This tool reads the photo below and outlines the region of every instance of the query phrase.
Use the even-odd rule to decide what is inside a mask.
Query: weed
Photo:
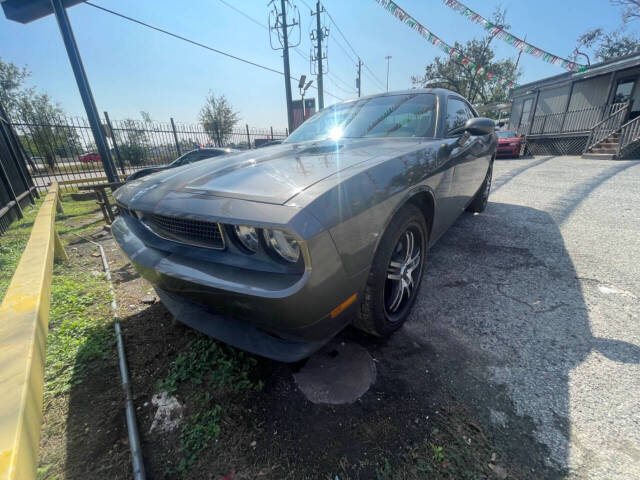
[[[444,453],[443,452],[444,448],[441,446],[430,443],[430,446],[433,454],[432,457],[433,461],[437,463],[441,463],[445,461]]]
[[[194,384],[201,384],[206,381],[209,385],[215,388],[230,388],[235,392],[254,389],[258,391],[262,389],[263,385],[261,381],[254,383],[249,377],[251,370],[257,363],[256,359],[234,348],[220,343],[206,336],[201,336],[189,344],[185,352],[180,353],[169,369],[167,377],[158,383],[158,389],[174,393],[183,382],[188,381]]]
[[[376,468],[376,480],[393,480],[392,468],[388,459],[385,457],[383,463],[381,467]]]
[[[198,454],[201,450],[215,442],[221,433],[220,421],[223,410],[220,405],[216,405],[212,408],[207,408],[208,404],[203,410],[191,416],[182,428],[180,436],[182,457],[177,467],[178,472],[184,472],[195,463]]]
[[[75,384],[81,383],[92,361],[107,359],[113,349],[113,335],[108,327],[111,323],[109,307],[110,295],[107,285],[103,278],[97,278],[83,272],[74,274],[68,266],[57,265],[54,271],[51,300],[50,317],[50,327],[46,355],[45,380],[45,397],[66,392]]]

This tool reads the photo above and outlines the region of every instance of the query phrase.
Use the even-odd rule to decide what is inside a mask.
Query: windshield
[[[501,138],[513,138],[517,137],[516,133],[512,131],[504,131],[500,132],[497,132],[498,137]]]
[[[288,143],[316,140],[328,139],[378,137],[433,137],[435,133],[436,99],[435,94],[414,93],[416,94],[392,95],[364,99],[335,105],[319,112],[304,123],[285,140]]]

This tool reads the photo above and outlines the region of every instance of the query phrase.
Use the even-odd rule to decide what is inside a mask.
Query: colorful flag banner
[[[376,0],[378,3],[399,20],[418,32],[424,38],[429,42],[438,47],[446,54],[457,60],[465,67],[475,72],[479,75],[494,80],[499,84],[505,87],[512,88],[519,88],[516,83],[497,74],[486,70],[482,65],[475,64],[460,51],[454,47],[445,42],[432,32],[430,31],[391,0]]]
[[[458,0],[443,0],[444,4],[464,16],[468,18],[473,22],[482,26],[493,35],[520,50],[535,57],[539,58],[548,63],[559,65],[568,70],[581,72],[586,70],[587,66],[554,55],[536,47],[509,33],[472,10]]]

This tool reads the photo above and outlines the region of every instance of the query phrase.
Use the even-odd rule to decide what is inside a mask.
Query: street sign
[[[0,0],[6,18],[21,23],[28,23],[54,13],[54,11],[50,0]],[[83,2],[83,0],[63,0],[63,6],[67,8]]]

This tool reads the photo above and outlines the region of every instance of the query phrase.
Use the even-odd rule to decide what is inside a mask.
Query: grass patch
[[[39,199],[35,206],[28,206],[23,210],[24,218],[14,222],[6,232],[0,236],[0,301],[2,301],[29,237],[34,220],[41,202]]]
[[[52,287],[51,304],[45,368],[45,398],[67,392],[74,385],[81,383],[84,379],[92,362],[108,358],[113,349],[114,335],[109,327],[112,321],[109,305],[111,295],[104,275],[94,276],[85,272],[78,272],[65,265],[55,265]]]
[[[220,423],[223,416],[223,408],[219,405],[213,404],[209,393],[205,393],[203,402],[201,401],[197,412],[189,417],[186,423],[182,426],[180,434],[180,440],[181,444],[180,449],[182,456],[176,468],[177,472],[182,473],[186,472],[196,461],[199,452],[215,443],[220,435],[221,431]]]
[[[199,385],[206,382],[208,386],[218,389],[230,389],[236,392],[250,389],[261,390],[263,385],[261,381],[254,383],[250,378],[251,371],[257,364],[256,359],[246,353],[224,344],[219,343],[213,339],[205,336],[201,336],[189,344],[186,351],[179,354],[175,361],[171,364],[166,378],[158,382],[158,390],[165,390],[172,394],[176,392],[181,384],[188,381],[193,384]]]
[[[24,218],[14,222],[6,232],[0,236],[0,301],[3,299],[30,235],[33,224],[44,195],[34,205],[26,207],[23,211]],[[75,233],[81,235],[96,228],[102,222],[101,218],[94,218],[99,209],[94,200],[82,201],[78,202],[69,200],[63,202],[64,214],[57,214],[56,227],[60,235]]]
[[[187,346],[170,365],[167,376],[156,384],[158,391],[165,390],[171,394],[179,392],[181,386],[188,384],[205,386],[198,390],[207,392],[203,395],[198,395],[191,401],[194,413],[189,416],[181,428],[179,450],[182,456],[177,464],[177,472],[183,474],[196,462],[198,455],[203,449],[213,447],[221,433],[221,422],[225,413],[223,407],[214,402],[209,390],[220,396],[230,392],[259,391],[264,387],[263,382],[252,378],[257,362],[255,358],[244,352],[202,335],[190,342]]]

